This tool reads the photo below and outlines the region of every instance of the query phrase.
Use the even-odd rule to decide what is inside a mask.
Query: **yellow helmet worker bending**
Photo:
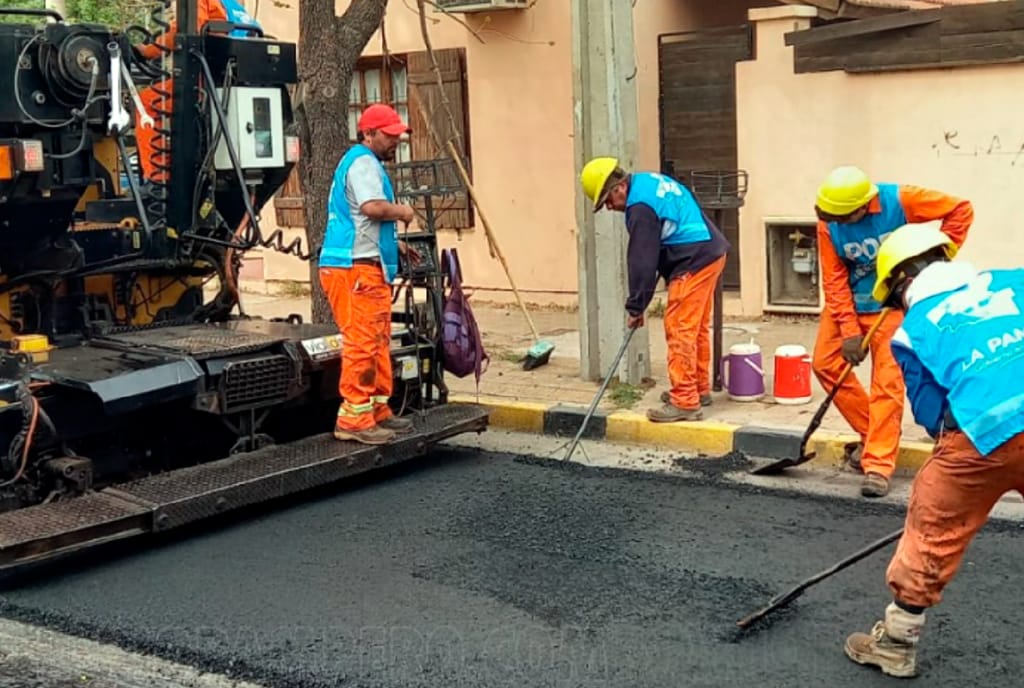
[[[852,166],[840,166],[830,172],[821,183],[816,194],[817,235],[825,301],[813,357],[813,369],[826,392],[840,384],[833,402],[862,440],[847,446],[847,461],[865,474],[860,493],[869,498],[887,494],[900,442],[905,386],[888,344],[901,319],[898,313],[889,313],[868,345],[872,361],[870,396],[853,374],[842,377],[847,364],[857,365],[865,358],[862,342],[883,307],[874,294],[880,245],[895,230],[906,225],[941,220],[941,233],[960,247],[973,221],[973,210],[969,201],[922,187],[873,182],[862,169]]]
[[[668,367],[671,389],[662,395],[663,407],[647,412],[652,422],[696,421],[703,417],[702,407],[711,404],[710,358],[711,352],[708,328],[715,285],[724,267],[730,244],[706,216],[689,190],[678,181],[665,175],[648,172],[626,173],[614,157],[598,157],[588,161],[580,174],[580,184],[595,213],[604,208],[625,213],[626,228],[629,235],[627,254],[629,295],[625,305],[628,327],[638,327],[644,325],[644,313],[652,299],[659,275],[664,278],[669,289],[664,324],[668,348]]]

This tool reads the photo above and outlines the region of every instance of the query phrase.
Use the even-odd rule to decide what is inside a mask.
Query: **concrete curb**
[[[681,423],[652,423],[644,415],[630,411],[607,412],[597,409],[582,438],[654,447],[710,456],[720,456],[733,451],[769,459],[790,458],[806,428],[746,425],[710,420]],[[451,403],[470,403],[482,406],[490,411],[489,427],[513,431],[549,435],[571,439],[577,433],[588,408],[558,404],[554,405],[461,395],[451,395]],[[834,470],[843,464],[844,444],[858,440],[856,435],[820,431],[811,436],[808,449],[816,453],[816,457],[802,467]],[[928,443],[904,441],[897,458],[897,475],[914,475],[931,455],[932,445]]]

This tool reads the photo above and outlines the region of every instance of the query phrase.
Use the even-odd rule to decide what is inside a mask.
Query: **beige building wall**
[[[456,16],[474,29],[473,33],[453,19],[431,10],[430,34],[435,49],[462,47],[466,52],[469,125],[474,184],[516,282],[527,301],[544,304],[575,305],[577,289],[575,194],[579,193],[573,156],[571,3],[546,0],[525,11],[504,11]],[[709,4],[686,0],[638,1],[635,14],[640,143],[638,160],[643,168],[659,168],[658,56],[657,35],[715,25],[743,23],[748,7],[772,1],[720,0]],[[513,297],[500,263],[490,257],[481,226],[458,234],[453,231],[442,232],[442,246],[458,246],[467,281],[476,288],[476,299],[511,301]],[[415,3],[391,2],[385,21],[387,45],[392,54],[424,50]],[[306,279],[306,266],[295,259],[268,251],[253,253],[245,284],[261,289],[260,276],[270,281]],[[295,41],[298,24],[297,1],[290,8],[262,2],[257,17],[269,34]],[[363,53],[374,57],[383,53],[379,32]],[[269,206],[262,217],[265,233],[273,228],[273,213]]]
[[[816,185],[832,167],[847,163],[861,166],[878,181],[924,185],[973,200],[976,220],[961,255],[982,268],[1024,265],[1024,238],[1018,202],[1024,177],[1024,133],[1019,114],[1024,106],[1024,65],[1008,65],[851,75],[841,72],[794,75],[792,49],[784,46],[784,33],[809,26],[809,8],[781,8],[750,12],[757,25],[757,61],[739,64],[737,76],[740,166],[750,172],[750,188],[741,217],[742,304],[744,313],[759,314],[765,301],[765,219],[774,217],[812,219]]]

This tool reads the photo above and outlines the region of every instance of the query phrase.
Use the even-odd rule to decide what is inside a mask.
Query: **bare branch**
[[[425,2],[446,16],[462,26],[468,31],[482,44],[486,43],[479,31],[471,26],[465,21],[457,17],[452,13],[446,9],[440,6],[432,0],[425,0]]]
[[[464,143],[461,138],[460,129],[452,110],[444,85],[443,76],[435,56],[427,24],[425,6],[426,0],[417,0],[421,32],[425,48],[438,84],[441,101],[446,113],[451,131],[460,151],[465,149]]]

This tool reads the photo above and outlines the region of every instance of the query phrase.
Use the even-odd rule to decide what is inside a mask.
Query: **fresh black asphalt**
[[[44,624],[273,686],[471,687],[705,687],[880,686],[900,683],[848,662],[841,649],[848,632],[869,629],[889,600],[883,575],[892,546],[811,589],[784,611],[745,635],[734,624],[769,598],[902,525],[901,508],[729,486],[714,471],[743,463],[705,464],[708,474],[698,479],[588,469],[467,451],[444,451],[413,468],[403,468],[297,505],[261,512],[155,546],[66,563],[0,592],[0,614]],[[1020,587],[1024,579],[1024,532],[1015,524],[992,523],[980,534],[942,605],[931,611],[921,648],[922,686],[1019,686],[1023,674]]]

